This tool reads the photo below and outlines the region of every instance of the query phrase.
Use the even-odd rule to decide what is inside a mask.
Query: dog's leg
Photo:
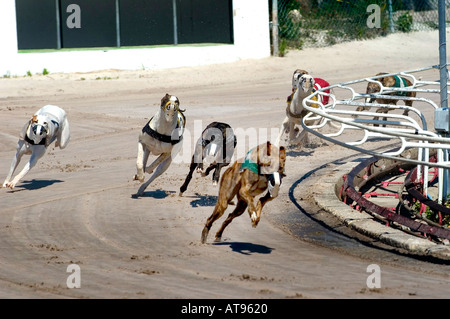
[[[16,154],[13,158],[10,168],[9,172],[2,186],[3,187],[9,187],[8,184],[10,183],[12,176],[18,165],[19,164],[22,157],[25,154],[26,150],[26,145],[24,141],[23,140],[19,140],[17,146]]]
[[[149,152],[145,145],[139,141],[138,144],[138,148],[136,165],[137,173],[133,178],[134,180],[138,180],[142,183],[143,183],[145,178],[144,171],[146,161],[149,155]]]
[[[288,144],[291,144],[295,137],[296,132],[295,127],[295,123],[291,121],[289,123],[289,135]]]
[[[227,218],[223,223],[221,227],[216,234],[216,236],[215,241],[220,241],[224,230],[232,221],[235,218],[243,214],[244,212],[247,207],[247,203],[243,200],[238,200],[238,202],[235,208],[232,213],[229,214]]]
[[[179,196],[182,196],[183,194],[186,190],[192,178],[193,174],[194,171],[198,164],[195,161],[195,159],[193,155],[191,162],[188,174],[183,184],[180,188]]]
[[[168,157],[163,154],[161,154],[165,156],[160,156],[150,165],[146,167],[145,172],[149,174],[153,173],[153,171]]]
[[[389,109],[387,108],[378,109],[381,111],[379,113],[377,109],[377,113],[387,114],[389,111]],[[383,117],[382,119],[383,121],[387,121],[387,117]],[[384,125],[383,123],[383,127],[386,127],[385,123]],[[373,126],[380,126],[377,124],[375,125]],[[377,116],[377,120],[379,119]]]
[[[376,111],[376,113],[381,113],[385,114],[388,113],[388,109],[386,108],[378,108]],[[377,116],[372,119],[376,121],[377,121],[381,118]],[[375,127],[377,127],[380,125],[378,124],[374,124]],[[382,119],[385,121],[388,119],[385,117]],[[385,125],[382,126],[385,127]]]
[[[303,129],[299,134],[299,135],[290,141],[291,144],[299,144],[306,145],[308,142],[309,141],[308,134],[307,130]]]
[[[268,191],[265,195],[258,200],[256,207],[256,216],[252,215],[252,226],[255,227],[258,225],[261,216],[262,210],[265,204],[273,199]]]
[[[217,185],[219,182],[221,169],[229,164],[225,163],[219,163],[215,165],[214,164],[215,171],[214,169],[213,178],[213,185]]]
[[[239,168],[236,164],[228,169],[224,174],[220,184],[219,195],[213,212],[206,222],[202,232],[201,240],[202,244],[206,242],[208,235],[210,229],[215,220],[219,219],[223,214],[227,208],[229,203],[234,197],[238,191],[240,185],[239,172]]]
[[[205,243],[207,239],[209,232],[210,229],[213,223],[222,216],[228,205],[228,203],[227,202],[223,202],[220,200],[218,200],[215,207],[213,212],[209,218],[207,220],[203,229],[201,239],[201,243]]]
[[[202,177],[204,177],[208,176],[211,171],[217,167],[217,164],[210,164],[206,170],[204,170],[206,171],[202,173]],[[213,177],[214,179],[214,174]]]
[[[6,184],[6,187],[13,189],[18,182],[29,172],[29,170],[33,168],[41,157],[45,154],[46,148],[44,145],[35,145],[29,161],[24,167],[20,173],[16,175],[14,179],[10,182]]]
[[[172,161],[171,153],[162,153],[155,162],[157,161],[162,163],[156,168],[156,169],[155,173],[143,184],[142,184],[137,193],[136,196],[141,196],[152,181],[154,180],[166,171],[170,165]]]
[[[248,212],[252,220],[253,223],[256,218],[256,208],[254,204],[254,198],[249,192],[252,184],[244,182],[249,179],[247,178],[243,178],[242,181],[243,179],[242,185],[238,193],[240,198],[245,201],[248,207]]]
[[[224,196],[223,194],[222,197],[219,190],[219,197],[216,204],[213,212],[206,222],[202,232],[201,241],[203,243],[205,243],[207,239],[209,231],[213,223],[223,215],[228,206],[228,201]]]
[[[406,100],[404,101],[406,106],[411,107],[412,107],[413,101],[411,100]],[[409,110],[407,109],[405,109],[402,115],[408,116],[409,112]],[[412,96],[410,97],[416,97],[414,96],[416,95]]]
[[[287,129],[288,129],[289,125],[289,118],[287,117],[286,116],[280,128],[280,131],[275,145],[280,146],[281,146],[281,139],[284,134],[285,134]]]
[[[202,175],[202,176],[206,176],[204,172],[203,171],[203,162],[201,162],[197,164],[197,167],[196,172]]]
[[[203,174],[203,158],[204,148],[203,138],[201,138],[196,144],[194,153],[193,157],[193,161],[197,164],[197,170],[196,168],[197,173],[202,174]]]

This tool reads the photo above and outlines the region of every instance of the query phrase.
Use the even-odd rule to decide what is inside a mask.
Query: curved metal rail
[[[398,194],[405,189],[416,201],[429,205],[445,214],[449,212],[441,205],[443,194],[442,185],[444,169],[450,169],[450,161],[447,155],[450,148],[450,138],[443,136],[438,132],[429,130],[435,119],[426,118],[430,114],[434,115],[439,103],[440,81],[422,80],[435,70],[440,70],[438,65],[415,70],[385,74],[337,84],[318,90],[303,100],[303,106],[309,112],[302,120],[302,125],[305,130],[325,140],[356,151],[373,156],[370,162],[364,161],[347,175],[340,192],[364,209],[382,219],[398,225],[413,233],[419,233],[450,240],[450,229],[429,222],[421,216],[410,218],[402,215],[390,208],[378,206],[368,200],[359,190],[372,177],[377,175],[370,171],[371,165],[378,161],[395,168],[401,165],[409,165],[414,173],[408,175]],[[434,167],[438,172],[438,201],[431,203],[428,199],[429,167]],[[399,88],[386,87],[378,80],[382,77],[399,75],[407,78],[412,82],[411,86]],[[360,93],[370,82],[379,84],[380,90],[377,94]],[[398,104],[368,103],[369,99],[377,101],[382,100],[400,100]],[[328,104],[324,105],[318,95],[329,96]],[[416,92],[416,97],[402,96],[401,92]],[[397,113],[407,109],[409,116]],[[413,106],[404,105],[406,101],[413,101]],[[357,107],[364,107],[364,111],[357,111]],[[364,175],[362,180],[359,175]]]
[[[305,130],[321,138],[344,147],[379,158],[383,158],[417,165],[418,169],[417,179],[424,175],[424,191],[426,196],[428,181],[426,180],[428,167],[437,167],[442,177],[443,169],[450,169],[450,161],[442,150],[450,150],[450,138],[442,136],[437,132],[430,131],[428,126],[435,122],[426,119],[425,112],[431,111],[433,115],[438,106],[432,98],[439,100],[440,87],[440,81],[421,80],[430,71],[439,70],[439,65],[408,71],[380,75],[332,85],[318,90],[303,100],[303,106],[309,113],[302,119],[302,125]],[[397,75],[408,78],[413,82],[411,86],[400,88],[386,87],[378,80],[382,77]],[[413,106],[406,106],[401,101],[398,105],[374,103],[368,103],[365,99],[383,99],[388,100],[413,101]],[[377,94],[357,93],[366,87],[360,87],[371,82],[377,83],[381,89]],[[389,150],[383,151],[370,149],[370,142],[384,140]],[[418,149],[417,158],[403,158],[399,156],[407,149]],[[415,92],[432,97],[411,97],[401,96],[400,92]],[[356,111],[358,106],[384,111],[385,107],[389,109],[389,113],[379,113],[368,110]],[[438,161],[429,162],[429,152],[436,149]],[[329,103],[324,105],[318,95],[329,96]],[[396,110],[408,110],[410,116],[395,114]],[[331,132],[323,132],[326,127],[335,130]],[[442,186],[440,190],[439,200],[442,200]],[[397,150],[392,150],[392,145],[398,145]],[[337,90],[343,97],[337,98]],[[326,93],[328,89],[331,93]]]
[[[387,173],[401,168],[402,163],[388,160],[381,163],[375,158],[371,158],[362,162],[345,175],[339,186],[340,190],[338,195],[341,200],[347,204],[357,208],[362,206],[369,213],[382,220],[387,221],[390,225],[399,226],[403,229],[416,236],[445,239],[450,240],[450,229],[441,227],[440,225],[430,224],[425,220],[416,220],[400,214],[389,208],[380,206],[368,200],[360,190],[367,184],[379,178]]]

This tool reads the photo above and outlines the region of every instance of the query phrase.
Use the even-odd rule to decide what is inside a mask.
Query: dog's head
[[[267,186],[269,193],[272,198],[277,197],[281,185],[282,179],[285,175],[285,171],[286,151],[283,146],[279,147],[274,146],[268,141],[266,145],[262,145],[258,151],[260,170],[260,174],[266,175],[267,179]]]
[[[366,94],[373,94],[377,93],[381,91],[381,88],[379,84],[374,82],[369,82],[366,89]],[[375,78],[375,80],[383,84],[383,86],[387,86],[385,84],[385,77],[381,77],[379,78]],[[375,101],[375,98],[366,98],[366,103],[371,103]],[[376,76],[387,74],[388,73],[378,73]]]
[[[260,174],[269,174],[278,173],[282,176],[285,176],[285,170],[286,152],[285,147],[282,146],[278,147],[270,143],[270,141],[265,142],[267,143],[262,144],[257,147],[257,162],[260,167]]]
[[[314,78],[310,75],[309,74],[305,74],[298,77],[297,90],[301,90],[304,92],[312,92],[315,82]]]
[[[292,92],[294,92],[297,88],[299,80],[300,77],[306,74],[310,74],[306,71],[301,69],[296,69],[293,74],[292,79]]]
[[[30,121],[27,130],[26,135],[27,133],[28,138],[34,142],[34,144],[41,144],[43,140],[47,137],[49,128],[48,123],[46,118],[40,115],[34,115]]]
[[[174,95],[171,95],[167,93],[166,94],[161,100],[161,109],[162,111],[165,115],[166,121],[170,121],[174,119],[177,116],[178,112],[183,112],[185,111],[180,109],[180,102],[178,98]]]

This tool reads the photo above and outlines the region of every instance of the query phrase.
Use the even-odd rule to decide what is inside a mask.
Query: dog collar
[[[152,137],[162,142],[169,143],[173,145],[177,144],[178,143],[182,140],[182,136],[180,136],[180,138],[178,140],[172,139],[172,136],[161,134],[151,128],[149,124],[150,124],[150,120],[143,128],[141,132],[146,133]]]
[[[300,119],[304,117],[308,114],[308,112],[305,108],[300,114],[295,114],[290,110],[290,106],[292,102],[296,89],[295,89],[292,94],[290,94],[287,98],[287,102],[286,115],[289,117],[293,118]],[[318,100],[317,95],[316,95],[311,98],[311,99],[315,101],[317,101]],[[314,103],[310,107],[319,108],[319,105]],[[316,89],[313,88],[312,93],[316,92]]]
[[[180,142],[183,138],[183,131],[182,131],[185,126],[185,115],[180,112],[177,113],[181,116],[178,116],[178,118],[177,125],[175,129],[176,130],[180,130],[181,134],[179,135],[179,139],[172,139],[172,136],[162,134],[154,130],[150,127],[150,123],[153,118],[153,117],[149,120],[147,124],[142,128],[142,132],[147,134],[156,139],[162,142],[170,143],[170,144],[174,145]]]
[[[24,140],[29,143],[33,145],[45,145],[46,141],[46,139],[42,139],[39,143],[35,143],[34,141],[29,138],[27,134],[25,134],[25,136]]]

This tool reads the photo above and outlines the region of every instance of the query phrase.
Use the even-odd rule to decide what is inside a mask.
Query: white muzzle
[[[278,196],[279,190],[281,183],[280,173],[276,172],[269,177],[268,185],[268,189],[270,194],[270,196],[274,198]]]

